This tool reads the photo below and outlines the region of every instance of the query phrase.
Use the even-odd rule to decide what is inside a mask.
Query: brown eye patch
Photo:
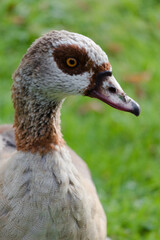
[[[76,45],[61,45],[54,50],[53,55],[54,59],[56,62],[58,66],[63,72],[68,74],[70,75],[74,75],[81,74],[85,72],[90,70],[92,64],[90,63],[88,55],[85,49],[84,48],[80,48]]]

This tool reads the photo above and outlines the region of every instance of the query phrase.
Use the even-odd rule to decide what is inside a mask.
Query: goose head
[[[112,74],[112,67],[105,52],[96,44],[90,39],[82,35],[75,33],[73,33],[62,30],[63,31],[53,31],[43,36],[34,42],[28,50],[26,54],[23,58],[18,69],[17,70],[14,75],[14,89],[25,89],[25,93],[35,99],[44,103],[53,101],[58,103],[68,96],[73,95],[81,95],[99,99],[104,102],[113,107],[120,110],[133,113],[137,116],[140,114],[140,107],[136,102],[126,95]]]

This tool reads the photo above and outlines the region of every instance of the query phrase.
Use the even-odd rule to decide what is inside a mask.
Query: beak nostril
[[[108,91],[111,93],[115,94],[117,91],[115,87],[108,87]]]

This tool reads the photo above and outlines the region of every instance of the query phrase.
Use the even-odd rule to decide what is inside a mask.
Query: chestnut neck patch
[[[36,101],[32,101],[32,106],[30,99],[22,100],[21,96],[15,92],[17,90],[12,87],[12,97],[14,105],[15,111],[14,125],[15,131],[15,138],[17,150],[25,152],[29,152],[34,153],[38,152],[42,155],[47,153],[55,149],[55,144],[60,146],[64,144],[64,141],[62,137],[60,126],[60,109],[61,103],[60,105],[55,103],[49,103],[45,106],[38,103]]]

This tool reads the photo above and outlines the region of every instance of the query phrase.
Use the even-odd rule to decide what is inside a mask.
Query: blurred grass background
[[[65,29],[83,34],[91,38],[103,48],[108,55],[113,68],[113,73],[127,94],[141,104],[142,111],[141,116],[137,118],[131,114],[118,111],[96,100],[80,97],[69,98],[65,103],[62,110],[62,130],[66,141],[88,164],[98,191],[100,198],[108,217],[108,235],[114,240],[137,240],[142,239],[149,240],[160,239],[160,119],[160,96],[159,92],[160,84],[160,0],[109,0],[85,0],[60,0],[41,0],[1,0],[0,15],[0,123],[12,123],[14,113],[10,96],[10,90],[12,82],[11,75],[17,67],[22,57],[32,42],[41,35],[53,29]]]

